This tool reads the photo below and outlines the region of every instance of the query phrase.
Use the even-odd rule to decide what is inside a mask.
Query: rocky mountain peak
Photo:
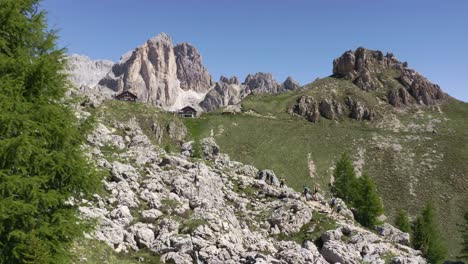
[[[172,45],[172,38],[167,34],[163,32],[160,33],[152,38],[148,40],[148,42],[159,43],[166,43],[168,45]]]
[[[275,81],[272,74],[270,73],[259,72],[254,75],[250,74],[246,77],[246,78],[243,84],[247,86],[246,90],[247,94],[250,93],[258,94],[265,93],[277,93],[280,85]]]
[[[333,61],[333,74],[339,77],[343,77],[353,79],[359,76],[362,72],[379,73],[383,72],[386,70],[394,68],[403,68],[404,64],[397,60],[395,56],[391,53],[384,54],[380,51],[369,50],[362,47],[360,47],[354,51],[350,50],[346,52],[340,57]]]
[[[291,91],[296,90],[300,88],[300,84],[290,76],[288,76],[286,80],[283,83],[281,87],[281,90],[284,91]]]
[[[333,61],[333,72],[334,76],[351,80],[356,85],[365,91],[373,91],[382,88],[388,90],[388,102],[394,106],[400,106],[414,103],[426,105],[433,105],[439,100],[446,98],[446,94],[442,91],[438,85],[432,83],[415,71],[408,68],[408,63],[400,61],[391,53],[384,54],[380,51],[369,50],[361,47],[353,51],[348,51],[338,58]],[[383,81],[377,77],[377,74],[384,74],[392,70],[396,71],[400,74],[396,79],[400,85],[390,87]]]
[[[209,72],[204,66],[202,62],[202,58],[200,54],[195,47],[187,43],[182,43],[175,46],[174,50],[176,58],[177,70],[177,76],[180,81],[180,85],[183,90],[193,90],[199,92],[204,92],[210,89],[212,85],[212,78]]]
[[[224,76],[220,76],[220,82],[230,84],[234,84],[239,85],[239,81],[237,77],[235,76],[230,77],[232,78],[228,78]]]
[[[109,73],[98,83],[104,86],[108,87],[117,92],[130,90],[137,95],[139,101],[147,102],[164,108],[168,110],[177,110],[188,104],[195,104],[201,101],[205,94],[212,86],[212,77],[202,63],[201,56],[195,48],[187,43],[182,43],[174,47],[171,38],[164,32],[149,40],[141,46],[123,56],[120,62],[114,65]]]

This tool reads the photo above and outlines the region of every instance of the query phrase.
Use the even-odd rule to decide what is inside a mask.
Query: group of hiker
[[[310,199],[310,198],[315,201],[317,201],[319,200],[319,196],[318,195],[320,190],[318,184],[315,184],[313,188],[313,192],[311,193],[310,189],[305,185],[303,187],[303,195],[307,201],[308,200]]]
[[[313,187],[313,191],[311,192],[309,188],[305,185],[303,187],[303,197],[307,200],[312,200],[316,201],[319,200],[319,193],[320,189],[318,184],[314,184]],[[265,182],[270,185],[275,185],[276,180],[274,175],[270,175],[270,173],[266,173],[262,174],[263,173],[259,174],[259,179],[262,180],[264,175],[265,177]],[[281,178],[279,182],[279,184],[280,188],[284,188],[287,181],[283,178]]]

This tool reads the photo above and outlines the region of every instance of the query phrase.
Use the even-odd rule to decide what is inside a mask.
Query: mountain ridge
[[[281,85],[273,77],[271,73],[258,72],[254,74],[248,74],[243,82],[229,80],[222,75],[219,81],[215,82],[208,70],[203,64],[202,57],[194,46],[186,42],[179,43],[174,45],[169,35],[161,33],[135,49],[124,54],[119,62],[113,64],[108,73],[102,74],[106,69],[95,70],[92,65],[102,63],[108,66],[110,61],[92,61],[88,59],[89,66],[85,65],[86,57],[80,62],[75,57],[71,57],[71,79],[76,85],[101,86],[100,90],[107,88],[117,93],[128,90],[137,95],[139,101],[143,101],[168,110],[177,110],[187,105],[199,105],[206,111],[212,111],[226,106],[239,104],[245,97],[251,94],[272,93],[281,93],[298,89],[302,86],[289,76]],[[383,54],[383,52],[358,47],[355,51],[348,50],[339,57],[333,60],[332,76],[349,80],[363,91],[370,92],[385,90],[385,100],[393,106],[400,107],[415,104],[431,105],[444,100],[447,96],[438,85],[432,83],[416,71],[407,67],[408,63],[399,61],[392,53]],[[372,119],[372,110],[351,98],[338,103],[332,99],[324,101],[313,102],[309,99],[303,98],[302,102],[308,101],[310,110],[296,110],[295,113],[308,116],[309,120],[317,121],[319,116],[332,118],[344,112],[351,111],[350,117],[358,119]],[[395,70],[397,77],[386,80],[380,80],[378,75]],[[90,80],[84,80],[86,75],[85,70],[76,70],[76,68],[88,69],[88,76],[95,76]]]

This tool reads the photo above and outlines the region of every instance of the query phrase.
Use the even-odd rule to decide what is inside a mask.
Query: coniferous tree
[[[403,210],[399,210],[395,219],[395,224],[397,228],[404,232],[409,233],[411,232],[411,228],[409,219],[407,211]]]
[[[462,240],[463,238],[461,253],[460,258],[464,259],[468,259],[468,212],[465,212],[464,217],[464,225],[462,225]]]
[[[82,234],[81,222],[76,215],[76,209],[65,202],[71,197],[89,193],[100,181],[84,157],[80,147],[83,141],[76,119],[69,108],[59,103],[66,91],[66,77],[63,73],[65,60],[64,51],[56,48],[56,34],[52,31],[48,31],[45,20],[45,13],[39,10],[39,0],[0,0],[0,263],[67,263],[70,242],[77,236]]]
[[[376,188],[369,175],[364,173],[358,180],[358,185],[357,192],[354,199],[353,204],[357,211],[356,220],[361,224],[366,227],[373,227],[377,222],[377,217],[383,213],[383,208],[380,197],[378,196]]]
[[[331,191],[333,195],[342,199],[349,205],[353,203],[352,202],[356,193],[357,185],[357,181],[355,172],[354,167],[347,153],[343,153],[342,157],[336,164],[334,175],[334,181],[331,187]]]
[[[427,204],[420,214],[416,220],[413,225],[413,236],[412,243],[414,248],[421,250],[431,263],[435,264],[440,263],[444,260],[447,251],[443,243],[438,229],[436,220],[435,211],[432,204]]]

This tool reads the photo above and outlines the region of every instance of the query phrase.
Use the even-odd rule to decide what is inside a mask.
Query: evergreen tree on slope
[[[361,224],[366,227],[373,228],[377,221],[377,217],[383,213],[383,208],[380,197],[378,196],[376,188],[369,175],[364,173],[358,180],[358,189],[353,204],[357,211],[356,220]]]
[[[341,158],[336,164],[334,174],[334,181],[332,186],[331,191],[334,196],[342,199],[349,205],[351,205],[354,198],[356,194],[357,185],[357,181],[355,172],[354,167],[347,153],[344,153]]]
[[[446,255],[447,251],[443,243],[438,229],[436,220],[435,211],[432,204],[427,204],[424,208],[421,213],[413,224],[413,234],[412,243],[414,248],[421,250],[428,259],[432,264],[442,263]]]
[[[68,205],[64,202],[72,196],[78,197],[82,193],[87,193],[95,186],[99,186],[99,180],[84,157],[80,148],[83,138],[80,134],[76,120],[70,110],[59,103],[66,90],[66,77],[63,73],[65,60],[64,51],[56,48],[56,34],[47,30],[44,12],[39,11],[38,0],[0,0],[0,263],[69,263],[68,253],[70,242],[82,232],[80,222],[76,215],[76,208]]]

